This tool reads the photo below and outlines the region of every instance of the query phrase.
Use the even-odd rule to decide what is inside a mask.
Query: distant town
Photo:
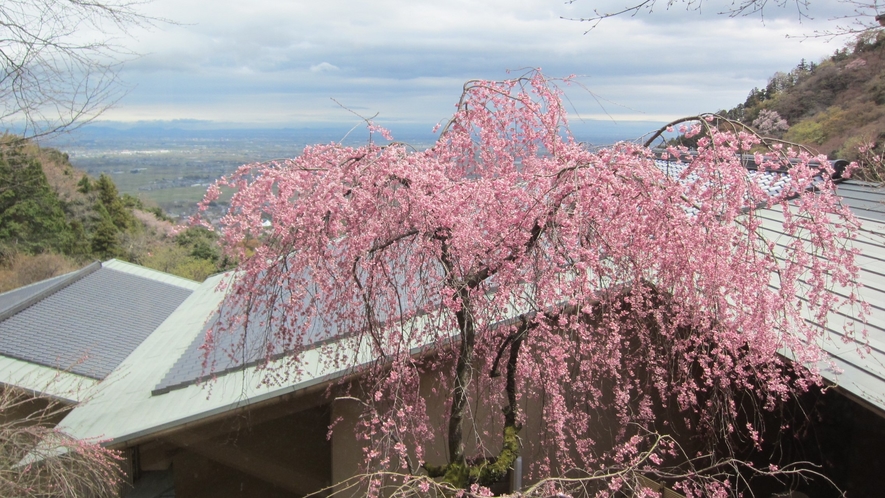
[[[316,128],[246,129],[233,127],[213,128],[202,122],[183,121],[123,125],[118,123],[89,125],[44,145],[54,147],[67,154],[72,165],[96,178],[102,173],[110,175],[121,192],[129,194],[160,207],[173,219],[183,221],[196,213],[197,204],[214,181],[244,164],[298,156],[307,144],[342,142],[348,145],[362,145],[370,138],[363,125]],[[615,125],[607,122],[596,122],[581,128],[582,135],[593,138],[584,140],[596,144],[611,143],[618,140],[635,138],[656,127],[657,123],[639,123]],[[394,130],[394,138],[419,150],[429,147],[437,139],[428,127],[403,127]],[[217,219],[227,211],[229,194],[208,208],[207,219]]]

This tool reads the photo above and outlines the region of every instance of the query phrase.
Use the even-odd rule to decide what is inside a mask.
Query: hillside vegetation
[[[861,161],[864,168],[858,173],[863,178],[876,181],[883,181],[877,160],[881,156],[885,142],[885,31],[866,33],[844,48],[836,50],[832,56],[818,63],[802,61],[789,72],[779,72],[772,76],[764,89],[753,88],[745,102],[721,114],[754,127],[764,134],[805,145],[833,159],[837,158]]]
[[[220,256],[215,241],[215,234],[201,228],[189,228],[175,235],[171,221],[158,207],[147,206],[139,199],[127,194],[120,195],[112,179],[103,173],[99,178],[92,178],[72,166],[64,153],[3,137],[0,147],[0,293],[5,291],[76,269],[93,260],[121,259],[200,281],[228,265]]]
[[[197,280],[231,266],[220,255],[213,232],[193,227],[176,234],[171,221],[161,209],[129,194],[121,194],[109,176],[91,177],[73,167],[63,152],[0,136],[0,292],[74,270],[93,260],[117,258]],[[767,135],[804,145],[830,157],[859,161],[863,168],[855,175],[868,180],[885,182],[885,31],[867,33],[821,62],[802,61],[792,70],[773,74],[765,88],[754,88],[743,103],[720,114],[748,125]]]

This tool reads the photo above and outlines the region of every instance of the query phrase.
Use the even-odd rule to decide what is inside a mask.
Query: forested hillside
[[[803,60],[789,72],[779,72],[772,76],[764,89],[753,88],[745,102],[721,114],[754,127],[764,134],[805,145],[830,157],[862,161],[865,169],[859,173],[867,179],[882,181],[881,171],[877,171],[885,142],[885,32],[866,32],[847,47],[836,50],[831,57],[817,63]],[[863,147],[871,144],[875,146],[870,151]]]
[[[0,292],[74,270],[91,261],[117,258],[198,280],[218,271],[226,266],[214,242],[215,234],[201,228],[189,228],[178,234],[173,234],[173,225],[159,208],[147,206],[139,199],[127,194],[120,195],[112,179],[107,175],[91,178],[71,165],[66,154],[3,136],[0,146]]]

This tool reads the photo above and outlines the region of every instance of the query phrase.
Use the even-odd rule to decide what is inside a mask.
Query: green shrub
[[[785,140],[798,143],[807,144],[815,144],[819,145],[823,143],[826,138],[822,125],[818,122],[807,120],[809,121],[803,121],[791,127],[784,136]]]

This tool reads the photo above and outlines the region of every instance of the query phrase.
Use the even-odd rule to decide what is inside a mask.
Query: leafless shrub
[[[117,464],[120,459],[118,452],[104,448],[96,441],[84,441],[76,439],[55,428],[56,424],[71,407],[49,397],[33,396],[20,389],[8,386],[0,390],[0,496],[25,498],[110,497],[118,495],[121,475]]]

